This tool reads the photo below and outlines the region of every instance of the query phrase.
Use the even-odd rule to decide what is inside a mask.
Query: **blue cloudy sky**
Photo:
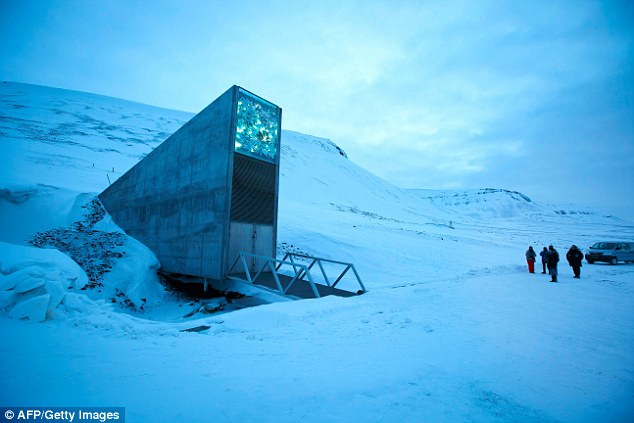
[[[539,202],[576,203],[634,219],[634,112],[633,95],[634,1],[547,0],[515,1],[295,0],[269,1],[119,0],[0,0],[0,79],[94,92],[179,110],[197,112],[232,85],[238,84],[283,107],[283,128],[333,139],[359,165],[403,188],[503,188],[521,191]]]

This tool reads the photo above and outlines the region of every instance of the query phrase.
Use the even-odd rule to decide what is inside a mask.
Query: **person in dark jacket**
[[[542,274],[546,274],[546,267],[548,250],[545,246],[542,251],[540,253],[542,263],[542,267],[543,269]]]
[[[572,245],[566,255],[567,260],[569,264],[573,270],[574,278],[580,279],[580,269],[582,266],[583,254],[576,245]]]
[[[557,282],[558,271],[557,270],[557,265],[559,261],[559,254],[551,244],[548,248],[547,261],[547,266],[549,270],[551,277],[551,282]]]
[[[529,247],[525,254],[528,266],[528,269],[530,273],[535,273],[534,270],[534,266],[536,258],[536,254],[532,246],[529,246]]]

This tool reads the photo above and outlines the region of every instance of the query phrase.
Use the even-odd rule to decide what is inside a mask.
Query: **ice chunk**
[[[96,303],[90,299],[86,295],[71,293],[65,293],[62,303],[67,311],[86,312],[95,307]]]
[[[5,276],[1,277],[0,278],[0,292],[8,291],[13,289],[20,279],[18,278],[3,277]]]
[[[46,281],[44,278],[38,277],[29,277],[19,281],[16,285],[14,289],[16,293],[20,294],[28,292],[33,290],[44,285]]]
[[[10,317],[18,319],[28,319],[34,321],[41,322],[45,320],[50,299],[50,295],[47,294],[32,298],[17,304],[13,308],[9,313]]]
[[[50,311],[60,305],[65,295],[66,290],[59,281],[46,281],[45,287],[47,292],[51,297],[48,309]]]
[[[31,265],[18,270],[15,269],[0,281],[0,290],[8,290],[13,289],[21,282],[27,279],[35,277],[43,277],[46,273],[45,269],[37,265]]]
[[[0,309],[5,309],[12,305],[15,301],[15,297],[16,295],[14,291],[13,290],[9,291],[1,291],[0,289]]]

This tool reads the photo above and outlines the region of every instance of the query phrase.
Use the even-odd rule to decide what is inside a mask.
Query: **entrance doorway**
[[[227,258],[227,270],[234,263],[240,252],[242,252],[269,257],[275,257],[275,251],[273,231],[273,225],[268,225],[232,221],[230,224],[229,249],[229,254]],[[247,265],[250,271],[257,271],[266,261],[254,258],[247,258]]]

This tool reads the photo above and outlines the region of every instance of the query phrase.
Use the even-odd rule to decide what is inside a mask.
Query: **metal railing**
[[[351,268],[361,288],[360,292],[364,293],[366,290],[357,271],[352,263],[343,262],[293,253],[286,253],[283,259],[281,259],[247,253],[241,251],[227,273],[227,278],[255,285],[262,274],[267,268],[271,273],[278,291],[283,295],[287,296],[290,289],[296,281],[301,280],[308,282],[312,291],[316,298],[321,298],[313,277],[310,271],[316,263],[317,264],[328,287],[333,288],[333,290]],[[344,270],[340,273],[333,283],[331,284],[322,262],[332,263],[344,266]],[[279,277],[281,268],[285,266],[292,269],[292,277],[285,287]],[[246,257],[264,261],[254,276],[252,276]],[[239,263],[241,265],[247,280],[242,279],[231,274]],[[311,263],[307,264],[297,262],[297,258],[308,260]]]
[[[301,254],[287,252],[284,257],[283,261],[287,260],[294,265],[299,265],[295,262],[295,258],[301,258],[310,261],[310,265],[306,266],[306,271],[300,271],[300,279],[303,275],[302,272],[309,272],[315,264],[317,264],[327,285],[332,288],[335,288],[336,286],[351,268],[360,287],[362,292],[367,292],[356,269],[352,263],[345,262],[322,258]],[[339,275],[332,284],[331,284],[327,274],[323,266],[323,262],[345,266],[343,271]]]

